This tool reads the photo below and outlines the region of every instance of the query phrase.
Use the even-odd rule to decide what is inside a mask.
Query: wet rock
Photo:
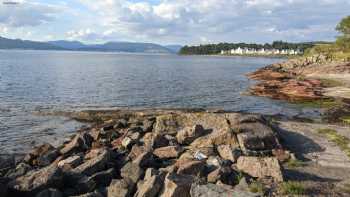
[[[160,196],[163,197],[177,197],[179,196],[184,197],[188,197],[192,196],[190,194],[191,186],[193,181],[193,177],[188,175],[181,175],[173,173],[170,173],[166,176],[163,188],[163,190]]]
[[[260,195],[249,192],[241,191],[236,191],[232,189],[225,187],[209,183],[205,185],[193,184],[190,191],[191,197],[220,197],[224,196],[245,197],[256,197]]]
[[[51,165],[41,169],[28,172],[26,175],[17,178],[9,183],[9,188],[17,193],[31,194],[39,191],[46,188],[52,187],[59,188],[62,184],[62,178],[63,178],[61,170],[60,170],[55,163]]]
[[[153,154],[162,159],[164,159],[177,158],[182,152],[183,151],[182,147],[178,146],[166,146],[168,147],[163,147],[155,149],[153,152]]]
[[[120,171],[122,177],[127,180],[130,180],[131,183],[136,184],[144,174],[144,170],[137,164],[132,162],[128,162],[128,163],[124,165],[124,166]]]
[[[237,168],[241,171],[245,172],[246,173],[253,177],[259,178],[270,177],[274,178],[276,181],[281,182],[283,181],[283,177],[281,167],[277,159],[273,157],[266,157],[262,158],[256,157],[252,157],[240,156],[237,162]]]
[[[77,182],[74,187],[76,195],[77,194],[82,194],[90,192],[92,192],[95,188],[97,184],[93,179],[94,178],[88,177],[83,175]]]
[[[77,155],[73,156],[72,156],[58,162],[58,166],[59,168],[63,168],[65,165],[69,165],[71,168],[75,168],[76,167],[82,163],[82,159],[81,156]]]
[[[107,190],[107,197],[128,197],[130,196],[134,186],[134,183],[131,183],[130,181],[123,179],[119,180],[117,179],[113,179],[111,183]]]
[[[14,179],[20,176],[22,176],[28,172],[28,171],[32,170],[32,167],[29,165],[25,163],[20,163],[15,167],[17,168],[9,170],[5,176],[6,177],[12,179]]]
[[[50,188],[48,189],[46,189],[37,194],[35,197],[63,197],[63,193],[60,191],[56,189]]]
[[[108,150],[104,149],[102,149],[100,154],[97,156],[86,161],[72,170],[73,172],[77,173],[81,173],[87,175],[91,175],[97,172],[104,170],[106,167],[106,165],[110,159],[110,153]]]
[[[202,173],[203,173],[205,166],[205,162],[201,161],[191,161],[184,163],[180,165],[177,171],[178,174],[183,174],[192,175],[196,176],[201,174]]]
[[[81,132],[83,133],[76,134],[74,138],[60,150],[60,153],[64,155],[65,154],[67,154],[73,151],[84,151],[88,150],[91,146],[93,141],[93,137],[91,136],[86,132]]]
[[[230,145],[219,145],[217,148],[217,150],[221,158],[223,158],[223,159],[232,161],[234,164],[240,155],[240,150],[236,149],[232,149]]]
[[[274,149],[279,148],[280,146],[279,140],[277,139],[276,135],[272,129],[268,126],[259,122],[254,122],[256,123],[244,123],[239,125],[239,132],[240,132],[237,136],[239,143],[240,147],[244,154],[250,155],[251,154],[255,154],[256,152],[260,152],[264,153],[265,152],[269,152],[269,153]]]
[[[177,140],[180,144],[189,144],[191,143],[196,139],[201,136],[205,134],[205,130],[204,130],[203,126],[199,125],[194,125],[196,126],[190,127],[184,128],[184,129],[178,132],[176,136]]]

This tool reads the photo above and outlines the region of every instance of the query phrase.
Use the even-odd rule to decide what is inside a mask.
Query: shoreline
[[[282,120],[256,114],[229,112],[218,110],[192,109],[129,109],[127,110],[93,110],[74,112],[65,115],[89,122],[91,126],[77,130],[76,134],[59,147],[54,147],[49,144],[44,144],[36,148],[22,158],[0,157],[2,167],[0,171],[0,191],[5,187],[5,197],[14,195],[29,196],[45,193],[52,193],[64,196],[113,196],[120,192],[127,194],[122,196],[140,196],[151,191],[157,195],[179,195],[173,188],[181,190],[183,194],[191,194],[199,192],[200,188],[212,191],[213,186],[220,190],[224,189],[226,193],[234,195],[257,196],[274,193],[278,197],[281,193],[281,186],[291,180],[288,169],[293,162],[304,162],[302,169],[324,171],[327,167],[312,160],[307,162],[302,159],[310,156],[293,147],[296,143],[286,135],[285,129],[296,123],[300,129],[312,127],[321,128],[326,125]],[[345,165],[339,168],[340,162],[327,163],[337,171],[350,171],[346,163],[350,161],[345,154],[337,149],[329,151],[328,156],[333,154],[335,158],[343,154]],[[328,185],[324,187],[323,192],[341,192],[338,187]],[[257,181],[262,184],[264,189],[256,193],[250,189]],[[322,182],[315,180],[306,186],[315,187]],[[203,177],[205,181],[198,184],[195,177]],[[145,183],[152,180],[158,180],[150,185]],[[340,129],[339,125],[331,127]],[[320,151],[320,159],[324,157]],[[64,182],[68,178],[71,182]],[[174,183],[173,187],[167,183]],[[261,180],[270,180],[265,182]]]

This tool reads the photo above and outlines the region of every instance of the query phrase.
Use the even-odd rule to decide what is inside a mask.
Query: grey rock
[[[271,152],[273,148],[274,149],[279,148],[280,146],[279,140],[278,140],[274,131],[268,126],[259,122],[254,122],[256,123],[244,123],[239,125],[239,134],[237,134],[237,137],[240,147],[244,154],[249,155],[258,153]]]
[[[104,197],[100,192],[96,191],[88,193],[75,196],[70,196],[73,197]]]
[[[283,176],[281,167],[277,158],[271,157],[262,157],[264,158],[256,157],[252,157],[240,156],[237,162],[237,167],[239,170],[244,172],[248,174],[253,177],[259,178],[272,177],[278,182],[282,182],[283,180]]]
[[[258,197],[259,195],[250,192],[242,191],[236,191],[232,189],[225,187],[209,183],[205,185],[193,184],[190,191],[191,197],[237,197]]]

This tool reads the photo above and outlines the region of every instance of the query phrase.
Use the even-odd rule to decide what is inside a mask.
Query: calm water
[[[254,82],[247,79],[245,74],[263,66],[282,60],[270,58],[224,57],[211,57],[164,55],[126,54],[78,52],[18,51],[0,51],[0,152],[19,152],[26,151],[28,147],[49,140],[55,142],[74,131],[80,124],[65,118],[36,116],[32,113],[39,110],[68,110],[85,108],[108,107],[200,107],[264,113],[279,113],[287,111],[296,114],[298,110],[284,103],[267,99],[241,95]]]

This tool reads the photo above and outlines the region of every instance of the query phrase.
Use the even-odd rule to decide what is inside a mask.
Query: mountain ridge
[[[0,36],[0,49],[16,49],[39,50],[59,50],[82,51],[90,51],[113,52],[119,52],[142,53],[175,53],[179,52],[173,49],[175,48],[169,47],[169,48],[165,46],[153,43],[143,42],[134,42],[114,41],[110,41],[105,43],[99,44],[86,44],[79,41],[75,41],[59,40],[43,42],[18,39],[13,39],[5,38]],[[175,45],[169,45],[174,47]],[[181,45],[176,45],[177,47]]]

